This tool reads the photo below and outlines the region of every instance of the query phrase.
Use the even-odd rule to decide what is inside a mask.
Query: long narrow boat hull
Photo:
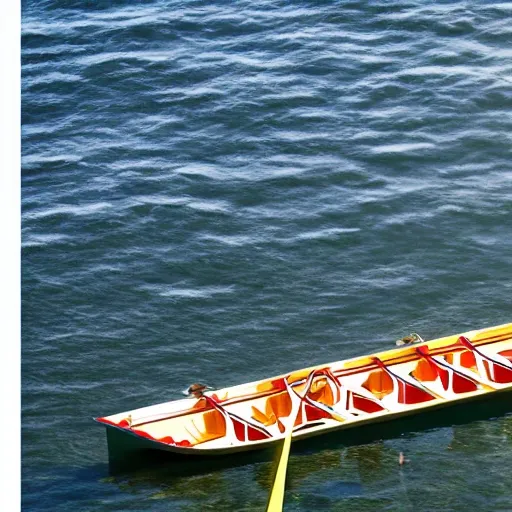
[[[159,450],[183,456],[221,456],[235,453],[268,449],[283,440],[286,425],[294,419],[292,442],[378,424],[461,405],[502,398],[509,402],[512,395],[512,327],[512,323],[447,337],[376,354],[304,369],[268,379],[206,393],[203,398],[173,401],[95,419],[106,426],[109,454],[113,459],[137,450]]]

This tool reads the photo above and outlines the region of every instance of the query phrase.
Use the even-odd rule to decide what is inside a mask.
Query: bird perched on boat
[[[197,398],[198,399],[202,397],[204,393],[208,388],[208,386],[203,384],[197,383],[193,383],[193,384],[189,386],[188,391],[189,397]]]
[[[395,342],[397,346],[408,345],[416,343],[420,343],[424,341],[420,335],[416,333],[413,332],[407,336],[405,336]]]

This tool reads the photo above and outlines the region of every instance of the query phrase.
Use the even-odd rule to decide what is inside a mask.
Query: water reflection
[[[132,494],[142,495],[151,500],[167,500],[171,503],[180,502],[186,510],[264,510],[273,480],[275,469],[275,462],[271,460],[224,468],[218,468],[208,473],[182,476],[178,475],[174,464],[161,464],[156,467],[141,469],[132,473],[113,475],[102,481],[117,485],[121,491]],[[366,487],[383,479],[382,475],[389,471],[390,461],[394,460],[396,467],[397,451],[381,442],[368,445],[354,446],[308,453],[292,454],[289,461],[287,479],[287,501],[294,501],[302,507],[326,506],[330,503],[345,499],[364,496]]]
[[[340,451],[327,450],[318,453],[307,455],[291,455],[288,464],[286,487],[289,490],[293,490],[299,487],[302,481],[311,474],[331,469],[338,468],[340,464]],[[255,470],[255,479],[262,488],[267,489],[271,488],[274,479],[276,466],[276,462],[262,463]]]
[[[508,417],[503,418],[503,433],[506,440],[511,444],[512,444],[512,416],[508,416]]]
[[[382,442],[367,445],[350,447],[345,450],[344,457],[345,462],[355,462],[358,474],[361,482],[367,484],[381,478],[383,462],[387,455],[393,456],[395,451],[385,446]]]
[[[512,415],[489,421],[475,421],[462,425],[447,425],[427,431],[419,430],[389,437],[383,426],[380,431],[384,439],[367,443],[347,445],[349,440],[330,439],[331,448],[312,445],[294,447],[288,465],[286,501],[303,510],[334,507],[338,503],[349,504],[353,510],[366,510],[378,498],[379,507],[399,501],[405,506],[421,506],[420,488],[427,483],[434,486],[444,485],[438,478],[439,468],[443,467],[451,472],[451,478],[455,480],[467,453],[485,461],[504,443],[512,443]],[[274,453],[262,452],[255,454],[204,461],[173,461],[166,454],[158,460],[154,458],[145,466],[130,472],[115,472],[102,482],[116,485],[124,492],[141,496],[147,499],[162,502],[162,506],[179,503],[182,510],[264,510],[275,473]],[[399,453],[404,449],[411,462],[402,467],[398,465]],[[406,429],[411,425],[400,425]]]
[[[491,452],[497,445],[501,445],[505,442],[512,443],[512,416],[507,416],[494,421],[476,422],[461,426],[453,426],[453,436],[448,448],[456,452],[462,452],[466,454],[474,454]]]

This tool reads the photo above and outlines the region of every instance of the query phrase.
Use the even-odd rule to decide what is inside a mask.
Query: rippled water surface
[[[335,2],[133,2],[41,0],[22,3],[22,508],[36,511],[111,510],[264,510],[269,484],[270,464],[256,462],[179,478],[166,465],[113,475],[108,470],[105,434],[90,418],[181,397],[181,390],[196,379],[221,387],[391,347],[395,339],[414,330],[429,338],[511,321],[512,213],[512,3],[501,2],[345,1]],[[501,416],[431,429],[348,448],[327,447],[291,458],[285,510],[512,510],[512,416]],[[396,459],[402,450],[412,461],[400,470]]]

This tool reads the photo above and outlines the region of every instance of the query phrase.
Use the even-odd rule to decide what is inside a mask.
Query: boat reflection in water
[[[380,506],[387,501],[403,500],[404,505],[421,507],[420,497],[416,495],[419,481],[434,483],[439,480],[439,467],[451,468],[453,478],[460,478],[460,467],[467,463],[467,454],[485,457],[496,457],[504,442],[512,445],[512,416],[505,415],[510,409],[509,404],[499,400],[490,402],[461,406],[451,413],[442,410],[423,418],[405,418],[402,424],[381,425],[377,430],[342,435],[314,439],[306,443],[295,443],[289,460],[286,487],[288,497],[307,509],[333,506],[337,502],[347,500],[353,505],[366,500],[379,500]],[[205,506],[221,510],[234,510],[242,508],[264,510],[273,480],[275,453],[268,451],[228,457],[200,460],[182,460],[178,466],[172,455],[151,451],[148,456],[133,460],[131,470],[126,464],[110,467],[110,476],[102,482],[117,485],[122,491],[155,500],[188,501],[187,510],[203,510]],[[403,468],[398,465],[398,457],[402,450],[410,461]]]

